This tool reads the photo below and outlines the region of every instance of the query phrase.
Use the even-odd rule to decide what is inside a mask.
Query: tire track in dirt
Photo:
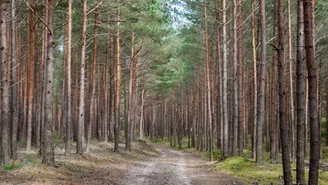
[[[186,165],[182,153],[174,151],[166,147],[161,146],[156,148],[160,154],[159,157],[155,157],[142,161],[138,162],[131,168],[127,172],[124,177],[122,184],[146,185],[172,184],[173,185],[181,184],[190,185],[190,179],[186,176],[185,172]]]
[[[180,151],[172,149],[164,145],[157,144],[159,145],[151,145],[161,154],[157,157],[151,157],[145,160],[137,162],[130,168],[128,170],[123,177],[122,181],[118,184],[131,185],[213,185],[245,185],[236,178],[226,174],[213,171],[213,163],[215,162],[210,162],[193,152]]]

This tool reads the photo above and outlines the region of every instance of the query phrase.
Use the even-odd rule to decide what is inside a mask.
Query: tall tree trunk
[[[0,30],[1,46],[0,50],[1,54],[1,77],[2,83],[1,87],[2,87],[1,99],[2,104],[1,111],[2,135],[1,140],[1,150],[0,165],[5,165],[9,164],[10,160],[9,150],[10,138],[9,130],[10,128],[10,99],[9,95],[10,91],[9,74],[8,65],[8,57],[7,34],[7,19],[7,7],[6,3],[1,2],[3,3],[0,3]]]
[[[256,141],[257,115],[257,104],[258,106],[257,99],[257,54],[256,43],[255,18],[255,6],[256,8],[255,0],[252,0],[252,46],[253,64],[253,74],[254,92],[253,96],[254,100],[254,104],[253,127],[253,137],[252,148],[253,158],[256,159]]]
[[[292,185],[292,178],[290,164],[289,142],[288,131],[288,125],[286,121],[286,102],[285,95],[286,97],[285,84],[285,78],[284,67],[285,63],[284,56],[285,58],[284,37],[284,21],[283,4],[283,0],[279,0],[278,3],[278,56],[278,60],[279,92],[279,106],[280,128],[280,134],[281,142],[282,156],[283,166],[284,184],[287,185]]]
[[[222,157],[224,158],[229,155],[228,154],[229,136],[229,127],[228,114],[227,95],[227,54],[227,33],[226,28],[227,24],[226,15],[226,8],[227,10],[226,4],[226,0],[222,0],[222,24],[223,22],[222,29],[222,33],[223,37],[222,41],[223,47],[222,46],[223,60],[222,59],[223,67],[223,79],[222,92],[223,112],[223,125],[224,133],[223,131],[224,139],[223,144]]]
[[[122,87],[123,93],[123,114],[124,124],[123,128],[125,132],[125,136],[127,135],[128,117],[128,105],[127,107],[128,103],[128,99],[127,86],[128,81],[127,78],[122,78],[122,82],[123,88]]]
[[[16,2],[15,0],[11,0],[11,52],[12,65],[11,80],[12,78],[11,85],[11,95],[12,99],[11,110],[12,124],[11,129],[12,127],[11,134],[11,151],[12,159],[16,161],[17,155],[17,137],[19,113],[18,98],[17,92],[18,90],[18,86],[17,81],[18,83],[17,76],[17,58],[16,39],[17,35],[16,34]]]
[[[127,150],[131,150],[131,148],[130,144],[132,139],[133,131],[134,129],[133,128],[135,124],[136,116],[136,106],[137,100],[136,102],[137,75],[137,60],[135,48],[135,34],[136,33],[132,32],[131,45],[132,43],[131,49],[130,68],[130,73],[129,92],[129,100],[128,125],[126,125],[128,131],[127,133],[126,144],[126,148]]]
[[[304,134],[305,126],[305,109],[304,111],[305,105],[305,92],[306,88],[305,83],[306,85],[305,73],[304,50],[304,26],[303,7],[303,3],[302,5],[303,0],[298,0],[297,23],[297,54],[296,73],[297,77],[296,82],[296,98],[297,104],[296,102],[297,108],[297,140],[296,163],[296,184],[305,184],[304,160],[305,159],[304,150],[304,144],[305,138]]]
[[[265,5],[265,0],[261,0],[260,3],[260,13],[261,35],[261,60],[259,64],[260,68],[259,100],[258,105],[257,129],[257,130],[256,136],[257,134],[256,142],[257,140],[256,147],[256,159],[257,163],[262,164],[263,164],[263,131],[265,119],[265,85],[266,79],[265,81],[266,75],[266,26]]]
[[[293,75],[293,67],[292,48],[292,38],[291,19],[291,4],[290,0],[287,1],[288,7],[288,49],[288,53],[289,59],[288,57],[289,69],[289,84],[290,104],[290,124],[291,140],[291,144],[290,148],[291,156],[292,161],[295,161],[295,125],[294,106],[294,101]]]
[[[54,0],[47,0],[47,9],[48,13],[47,26],[48,30],[47,41],[48,41],[47,46],[47,58],[46,69],[47,73],[46,80],[46,86],[45,109],[45,115],[44,136],[42,146],[43,150],[42,155],[42,163],[45,164],[51,165],[53,166],[55,161],[54,156],[53,132],[53,98],[54,64],[54,34],[53,30],[54,6]]]
[[[28,151],[32,150],[31,149],[32,135],[32,124],[33,116],[34,108],[33,110],[34,98],[34,80],[35,62],[37,59],[36,51],[37,33],[37,22],[35,14],[34,15],[36,4],[36,0],[31,0],[29,3],[30,8],[33,10],[29,9],[28,12],[29,12],[27,36],[28,46],[28,68],[27,66],[28,72],[27,79],[29,80],[27,81],[28,87],[28,96],[27,127],[26,149]]]
[[[114,99],[114,93],[115,85],[114,81],[115,77],[114,70],[115,61],[114,56],[114,38],[110,36],[112,35],[109,32],[109,41],[110,39],[109,46],[110,46],[109,49],[110,52],[109,57],[113,58],[111,63],[110,61],[109,72],[109,111],[108,109],[109,114],[108,137],[109,141],[113,141],[113,134],[112,130],[114,130],[114,114],[115,110],[114,105],[115,100]]]
[[[40,143],[43,143],[44,135],[45,116],[45,111],[44,106],[45,108],[46,90],[46,84],[47,86],[46,78],[47,72],[46,68],[47,58],[47,52],[48,46],[47,48],[48,40],[48,30],[47,25],[43,25],[43,29],[42,50],[42,82],[41,99],[40,108],[41,106],[40,125],[40,133],[41,131],[40,138]],[[44,20],[48,20],[48,16],[49,12],[46,8],[44,10]],[[40,154],[42,157],[42,153],[44,153],[42,148],[41,146]],[[46,7],[47,1],[43,1],[45,6]]]
[[[218,112],[217,113],[217,142],[218,148],[223,146],[222,141],[223,143],[223,125],[222,127],[223,121],[223,116],[222,110],[223,112],[222,103],[222,83],[221,58],[220,39],[220,20],[219,1],[217,0],[215,1],[216,19],[216,55],[218,76],[218,80],[217,91],[218,91],[217,108]],[[195,100],[192,101],[195,102]],[[194,134],[194,129],[193,132]]]
[[[238,101],[238,70],[237,51],[237,39],[238,41],[237,34],[237,4],[236,0],[233,0],[233,51],[232,49],[233,55],[233,113],[234,117],[233,118],[233,132],[232,155],[235,156],[236,156],[237,152],[238,140],[238,119],[239,117],[238,112],[239,114],[238,109],[239,104]]]
[[[245,126],[244,112],[243,110],[245,106],[245,99],[243,95],[244,94],[244,90],[243,86],[244,82],[243,75],[244,77],[244,66],[243,53],[244,55],[243,38],[243,0],[238,0],[238,8],[237,13],[238,11],[237,30],[237,39],[238,37],[237,44],[237,59],[239,67],[238,74],[238,100],[239,104],[238,109],[238,137],[239,153],[240,157],[243,153],[244,141],[245,134],[244,136]]]
[[[67,105],[68,103],[67,109],[67,113],[66,132],[66,137],[65,154],[68,155],[71,153],[71,144],[72,116],[72,76],[71,72],[72,68],[71,66],[72,44],[72,0],[68,0],[68,32],[67,39],[68,37],[67,44]]]
[[[95,104],[96,103],[95,98],[96,100],[96,79],[97,59],[97,41],[98,21],[98,16],[99,14],[96,8],[95,12],[94,23],[94,34],[93,53],[93,59],[92,76],[91,89],[90,110],[90,117],[87,130],[86,148],[86,152],[87,154],[90,150],[90,143],[92,135],[92,125],[95,124],[96,120]]]
[[[278,143],[277,124],[276,117],[277,119],[277,115],[276,96],[277,92],[276,67],[276,60],[277,60],[276,56],[276,52],[274,49],[272,52],[271,73],[271,101],[271,110],[270,131],[270,162],[273,163],[277,160],[277,155],[278,147],[276,147]],[[277,4],[275,0],[273,7],[274,16],[273,21],[272,27],[274,36],[273,45],[277,44],[276,30],[277,20],[276,11],[277,13]]]
[[[209,130],[210,134],[209,139],[210,140],[209,144],[210,160],[213,161],[213,137],[212,120],[211,101],[211,86],[210,71],[211,65],[210,67],[209,50],[208,37],[207,19],[207,15],[206,0],[204,0],[204,33],[205,45],[205,49],[206,75],[206,82],[207,100],[207,113],[208,117],[207,118],[207,122],[209,126]]]
[[[108,31],[106,45],[106,58],[105,62],[104,81],[104,121],[104,141],[107,142],[108,142],[108,130],[110,130],[110,126],[109,117],[111,115],[110,106],[111,106],[110,103],[112,101],[108,101],[109,98],[108,98],[110,91],[109,93],[110,79],[109,67],[110,57],[110,51],[111,45],[110,40],[111,38],[110,31]]]
[[[85,112],[85,108],[84,110],[85,104],[84,100],[85,96],[85,62],[86,42],[87,20],[87,0],[83,0],[83,13],[82,32],[81,52],[81,59],[80,76],[81,74],[80,81],[80,91],[79,110],[79,117],[77,138],[77,144],[76,153],[81,154],[83,153],[84,136],[84,132]]]
[[[119,151],[119,147],[120,129],[120,93],[121,79],[121,75],[120,56],[120,32],[119,28],[120,24],[120,8],[117,8],[117,24],[116,41],[116,49],[115,54],[116,52],[115,65],[115,110],[114,116],[115,120],[115,126],[114,124],[115,130],[114,128],[115,140],[114,151],[117,152]]]
[[[320,135],[318,115],[317,102],[317,73],[315,57],[314,40],[314,29],[313,31],[314,23],[313,13],[314,11],[314,5],[312,0],[303,0],[304,16],[304,25],[305,41],[306,61],[308,73],[308,86],[309,105],[310,127],[310,156],[309,179],[309,185],[318,185],[318,172],[320,156]]]
[[[142,141],[143,141],[143,137],[144,133],[143,135],[144,127],[144,90],[142,87],[141,94],[141,99],[140,114],[140,128],[139,133],[140,131],[140,136],[139,140]]]

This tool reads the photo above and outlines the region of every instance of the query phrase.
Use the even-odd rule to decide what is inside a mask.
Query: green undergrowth
[[[322,149],[322,161],[327,162],[328,162],[328,147],[327,146],[323,146]]]
[[[213,160],[216,161],[220,160],[221,158],[221,151],[219,150],[214,150],[213,153]],[[205,156],[208,158],[210,158],[210,153],[208,150],[206,153],[205,151]]]
[[[248,184],[259,183],[259,185],[276,184],[283,184],[283,167],[281,163],[269,163],[267,159],[263,165],[257,164],[253,159],[245,157],[231,157],[217,163],[215,169],[218,171],[222,171],[237,177],[244,181]],[[322,185],[328,185],[328,171],[319,170],[319,183]],[[294,182],[296,182],[296,167],[294,163],[291,165]],[[305,174],[306,172],[305,178],[308,179],[308,169],[306,166]]]
[[[324,146],[326,143],[326,138],[327,134],[326,129],[327,131],[326,127],[327,127],[326,117],[323,117],[321,120],[321,142]]]
[[[168,137],[164,137],[162,140],[162,138],[156,139],[155,138],[151,139],[151,142],[155,144],[164,144],[169,143]]]
[[[22,168],[24,164],[21,162],[17,162],[19,163],[15,163],[3,166],[3,169],[7,171],[8,171],[21,168],[21,166]]]
[[[181,148],[179,148],[178,140],[176,138],[175,146],[173,141],[172,140],[172,145],[174,146],[170,146],[171,148],[183,150],[188,149],[188,138],[184,137],[181,142]],[[164,144],[169,146],[170,145],[170,141],[168,137],[164,137],[162,140],[162,138],[158,139],[151,139],[150,141],[154,144]]]
[[[282,163],[281,154],[278,155],[276,160],[270,162],[270,152],[263,152],[264,165],[260,165],[258,164],[252,159],[251,144],[250,142],[247,149],[244,149],[242,157],[230,157],[223,160],[221,156],[222,154],[220,150],[214,150],[213,155],[214,161],[220,161],[214,164],[217,171],[221,171],[230,174],[239,178],[247,184],[251,184],[258,183],[258,185],[266,185],[270,184],[277,185],[283,184],[283,168]],[[319,185],[328,185],[328,172],[321,169],[319,171]],[[322,144],[322,162],[328,162],[328,147]],[[153,143],[156,143],[170,145],[169,138],[166,137],[162,140],[152,140]],[[296,164],[292,162],[291,166],[292,170],[292,174],[295,184],[296,182]],[[182,150],[188,149],[188,138],[183,138],[182,143]],[[305,168],[305,176],[306,182],[308,179],[308,165]],[[210,157],[210,153],[207,151],[201,153],[208,158]],[[325,130],[322,134],[322,141],[326,135]],[[178,149],[178,144],[176,141],[176,145],[171,147],[173,148]],[[322,125],[322,129],[326,127],[325,121]],[[251,138],[247,141],[251,142]],[[308,154],[306,159],[308,161]]]
[[[9,171],[22,168],[23,166],[27,165],[40,164],[41,162],[41,161],[36,155],[30,154],[32,155],[26,155],[26,158],[24,159],[20,159],[11,161],[11,163],[7,165],[2,166],[3,170]]]
[[[222,171],[240,178],[249,184],[257,182],[264,185],[265,184],[281,184],[282,180],[282,165],[278,164],[266,164],[261,166],[257,164],[254,160],[241,157],[232,157],[225,159],[225,160],[218,163],[217,164],[215,169],[219,171]]]

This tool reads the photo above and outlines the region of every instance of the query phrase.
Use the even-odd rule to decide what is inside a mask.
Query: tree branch
[[[280,49],[276,46],[270,43],[269,45],[271,46],[278,52]]]
[[[98,2],[97,5],[92,9],[87,12],[87,16],[96,10],[102,3],[102,0],[99,4]]]
[[[26,0],[24,0],[24,1],[29,9],[36,15],[38,19],[42,22],[49,32],[52,32],[50,28],[48,26],[46,22],[39,16],[37,12],[34,11],[34,10]],[[3,1],[5,0],[0,0],[0,2]]]

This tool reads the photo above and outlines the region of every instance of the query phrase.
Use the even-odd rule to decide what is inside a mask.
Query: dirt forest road
[[[14,184],[27,185],[242,185],[246,184],[231,175],[213,170],[215,163],[210,161],[199,153],[193,150],[175,150],[164,144],[147,144],[143,142],[134,143],[132,152],[124,150],[124,145],[120,146],[121,148],[120,152],[113,153],[113,143],[95,143],[91,148],[91,152],[87,154],[72,154],[68,156],[58,153],[56,157],[58,167],[49,167],[32,160],[37,160],[36,151],[33,158],[29,152],[30,162],[25,161],[22,167],[8,171],[0,169],[0,185],[10,185]],[[23,153],[21,155],[28,155]]]
[[[245,184],[236,178],[224,173],[217,172],[212,170],[213,166],[213,162],[210,162],[206,159],[191,151],[181,151],[172,149],[164,145],[158,144],[157,145],[151,145],[160,153],[158,157],[153,157],[138,162],[126,172],[122,179],[123,180],[117,184],[132,185],[243,185]]]

